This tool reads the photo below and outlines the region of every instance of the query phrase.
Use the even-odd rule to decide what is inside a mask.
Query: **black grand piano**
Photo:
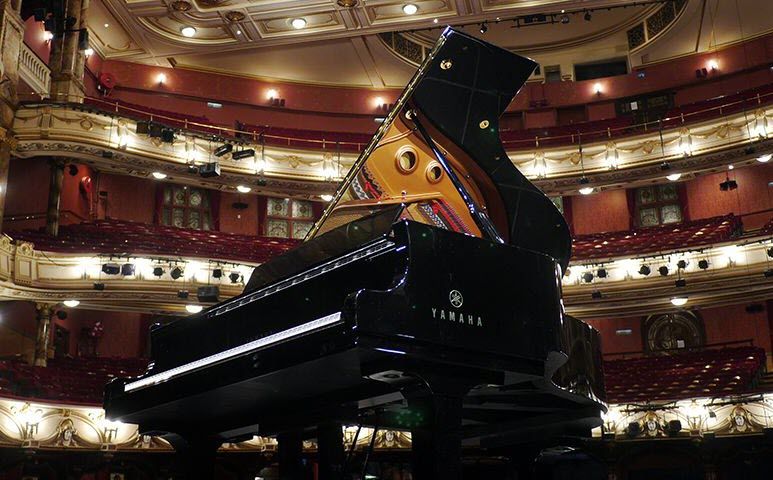
[[[450,28],[440,38],[340,186],[325,212],[301,246],[256,268],[242,294],[192,316],[151,329],[151,365],[142,377],[114,379],[106,388],[104,406],[109,419],[138,424],[141,432],[164,435],[186,459],[190,478],[211,478],[216,447],[225,441],[239,441],[257,434],[278,436],[281,478],[297,478],[302,438],[314,437],[319,440],[320,478],[341,478],[341,423],[411,431],[415,479],[459,478],[462,444],[485,448],[562,434],[586,434],[599,423],[604,397],[598,333],[589,326],[563,314],[560,280],[570,258],[571,242],[568,226],[554,204],[510,163],[498,136],[498,119],[537,64]]]

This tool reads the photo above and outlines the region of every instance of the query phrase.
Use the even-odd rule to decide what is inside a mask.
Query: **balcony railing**
[[[40,97],[44,98],[48,97],[48,93],[50,90],[50,69],[43,60],[34,53],[30,47],[22,42],[19,54],[19,74],[22,80],[36,92],[41,92]]]

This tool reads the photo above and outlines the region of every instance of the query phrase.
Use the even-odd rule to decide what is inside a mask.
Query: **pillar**
[[[15,140],[5,128],[0,127],[0,234],[3,230],[3,219],[5,208],[6,195],[11,153],[15,146]]]
[[[51,323],[51,317],[53,313],[53,304],[40,303],[36,303],[37,321],[37,330],[35,348],[33,361],[33,365],[45,367],[47,363],[47,359],[48,347],[50,339]]]
[[[60,204],[65,162],[61,159],[52,159],[50,166],[51,170],[50,179],[48,201],[46,216],[46,234],[53,236],[58,236],[60,212]]]
[[[65,16],[77,18],[74,26],[67,32],[56,34],[52,40],[49,64],[51,71],[51,99],[60,102],[73,102],[82,103],[85,92],[83,80],[85,64],[85,53],[78,50],[79,34],[76,30],[87,28],[87,15],[89,0],[68,0]]]
[[[19,65],[19,54],[23,46],[24,24],[19,13],[22,0],[0,0],[0,32],[2,32],[2,46],[0,46],[0,233],[2,229],[2,219],[4,211],[8,171],[11,152],[15,147],[15,141],[11,131],[12,123],[18,103],[17,88],[19,81],[18,69]]]
[[[318,456],[319,474],[319,480],[340,480],[343,476],[343,466],[345,459],[342,424],[337,423],[319,425],[317,431]]]

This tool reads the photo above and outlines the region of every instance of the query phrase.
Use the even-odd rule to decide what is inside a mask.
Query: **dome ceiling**
[[[375,88],[402,87],[416,68],[391,49],[380,35],[386,32],[409,31],[412,40],[420,44],[432,44],[444,25],[466,25],[465,30],[503,47],[532,56],[542,63],[581,63],[629,56],[627,32],[661,7],[660,3],[609,9],[605,7],[627,5],[633,2],[619,0],[415,0],[416,13],[408,15],[404,10],[408,1],[373,0],[91,0],[88,20],[94,48],[106,58],[288,81]],[[691,37],[679,48],[706,46],[699,38],[705,30],[707,4],[716,11],[728,7],[713,5],[722,0],[685,0],[692,15],[678,20],[693,27],[682,28],[682,36]],[[556,23],[516,27],[512,18],[539,14],[554,14]],[[769,15],[760,17],[759,13],[748,15],[752,25],[746,35],[773,29]],[[729,42],[738,38],[725,15],[719,24],[726,32],[714,37]],[[667,51],[656,54],[665,57],[688,53]],[[738,0],[740,4],[761,5],[754,0]],[[486,22],[485,36],[478,31],[482,22]],[[585,9],[592,9],[587,20]]]

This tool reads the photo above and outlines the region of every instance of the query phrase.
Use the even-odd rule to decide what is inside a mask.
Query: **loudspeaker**
[[[150,130],[150,123],[146,121],[138,121],[136,124],[136,134],[141,135],[148,135]]]
[[[199,176],[206,178],[212,177],[216,177],[220,175],[220,169],[219,162],[209,162],[199,166]]]
[[[162,132],[164,129],[163,125],[151,123],[149,129],[149,136],[153,138],[161,138],[162,136]]]
[[[197,297],[199,302],[206,303],[215,303],[218,301],[219,293],[219,287],[215,285],[211,285],[205,286],[198,287],[197,292]]]

